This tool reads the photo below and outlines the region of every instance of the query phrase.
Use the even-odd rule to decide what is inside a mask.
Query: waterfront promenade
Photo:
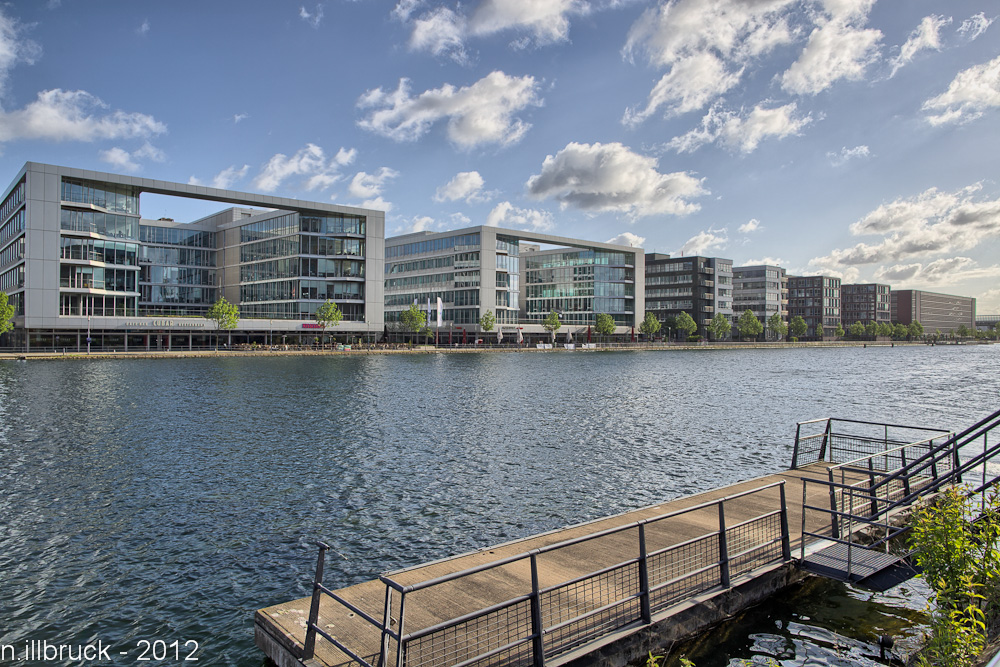
[[[384,640],[390,664],[396,664],[398,639],[385,638],[377,624],[386,611],[386,592],[390,591],[391,629],[408,638],[404,665],[540,665],[537,650],[545,654],[544,664],[605,664],[594,658],[594,652],[613,643],[609,654],[629,660],[755,603],[803,575],[791,566],[791,555],[798,557],[804,505],[829,505],[829,488],[820,484],[808,484],[809,497],[803,502],[803,479],[826,480],[830,463],[817,463],[772,475],[408,569],[321,596],[315,623],[360,658],[375,665]],[[311,598],[302,598],[259,610],[255,618],[256,643],[281,667],[303,664],[333,666],[360,664],[329,641],[317,635],[314,659],[303,658]],[[819,534],[829,530],[829,516],[814,513],[806,517],[805,531]],[[532,613],[545,628],[543,640],[534,646],[531,639]],[[649,575],[639,575],[635,566],[643,562]],[[406,593],[405,610],[401,608],[399,593]]]
[[[61,359],[133,359],[202,358],[229,356],[240,357],[376,355],[387,354],[425,354],[440,353],[459,354],[488,352],[495,353],[564,353],[649,350],[657,351],[767,349],[856,348],[879,347],[924,346],[928,343],[899,341],[889,342],[839,341],[815,342],[729,342],[720,343],[644,343],[600,344],[592,348],[578,347],[570,351],[561,346],[548,349],[540,349],[534,346],[500,345],[455,345],[449,346],[417,345],[411,346],[399,344],[352,347],[348,349],[301,347],[285,347],[248,349],[158,350],[94,350],[90,353],[73,349],[30,352],[0,351],[0,360]],[[967,343],[970,345],[991,343]]]

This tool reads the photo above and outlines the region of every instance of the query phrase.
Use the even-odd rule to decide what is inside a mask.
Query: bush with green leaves
[[[934,503],[918,510],[915,514],[910,542],[923,577],[932,588],[934,609],[930,627],[930,635],[918,663],[923,667],[969,667],[985,644],[989,626],[997,621],[1000,604],[1000,503],[995,489],[980,503],[979,497],[970,497],[960,488],[951,488],[942,493]],[[981,513],[981,518],[974,522],[969,519]]]

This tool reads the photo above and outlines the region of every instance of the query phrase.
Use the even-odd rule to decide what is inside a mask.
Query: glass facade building
[[[891,287],[886,284],[841,284],[841,322],[844,329],[857,322],[867,325],[872,322],[889,324],[891,320]]]
[[[750,310],[764,326],[764,336],[766,340],[776,340],[781,336],[768,328],[768,321],[775,313],[779,313],[783,323],[787,326],[789,318],[788,278],[784,268],[773,265],[753,265],[733,268],[733,316],[736,321],[746,310]]]
[[[802,317],[807,326],[807,338],[819,337],[818,329],[821,324],[823,337],[833,336],[837,328],[841,323],[841,279],[827,276],[789,276],[788,281],[789,309],[788,307],[789,318]]]
[[[480,319],[489,310],[494,316],[498,327],[509,335],[515,327],[526,336],[545,333],[540,323],[554,309],[564,325],[593,325],[595,313],[609,313],[620,327],[636,326],[636,313],[641,311],[642,287],[637,292],[635,282],[636,262],[642,263],[642,255],[635,249],[486,226],[447,232],[413,234],[386,239],[385,284],[385,318],[387,323],[398,322],[400,314],[414,304],[427,312],[433,329],[437,323],[437,300],[441,299],[441,328],[453,337],[456,332],[478,332]],[[542,250],[542,244],[560,247]]]
[[[28,162],[3,194],[0,205],[0,286],[15,308],[15,331],[5,337],[7,345],[24,348],[79,348],[82,340],[91,339],[100,347],[163,346],[204,344],[216,325],[204,319],[211,306],[222,296],[241,309],[237,335],[248,343],[269,340],[276,330],[286,339],[315,338],[314,312],[326,299],[335,301],[345,316],[337,332],[362,337],[382,331],[382,257],[384,221],[383,212],[102,173]],[[149,220],[141,218],[141,196],[147,193],[234,205],[189,224],[167,219]]]

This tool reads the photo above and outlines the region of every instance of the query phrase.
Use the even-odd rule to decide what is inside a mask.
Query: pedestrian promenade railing
[[[402,584],[406,571],[383,575],[384,607],[381,620],[365,612],[322,585],[325,545],[321,544],[302,660],[313,658],[318,638],[331,643],[352,660],[367,667],[464,667],[474,665],[531,665],[535,667],[613,632],[649,625],[672,608],[699,596],[724,591],[752,572],[791,561],[787,507],[783,480],[688,508],[588,534],[417,583]],[[323,629],[318,619],[323,597],[366,621],[382,637],[378,654],[361,656]],[[413,627],[411,611],[448,590],[453,617],[425,627]],[[474,595],[455,596],[455,591],[478,592],[500,579],[509,598],[478,608],[462,608],[464,599],[485,599]],[[734,514],[734,503],[753,496],[739,507],[767,508],[737,522],[727,516],[727,507]],[[594,569],[579,568],[580,563],[589,563]],[[677,543],[677,534],[689,538]]]

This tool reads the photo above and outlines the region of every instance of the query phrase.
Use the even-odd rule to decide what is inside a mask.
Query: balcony
[[[710,288],[714,288],[715,284],[715,281],[711,280],[701,280],[699,284],[703,287]]]

